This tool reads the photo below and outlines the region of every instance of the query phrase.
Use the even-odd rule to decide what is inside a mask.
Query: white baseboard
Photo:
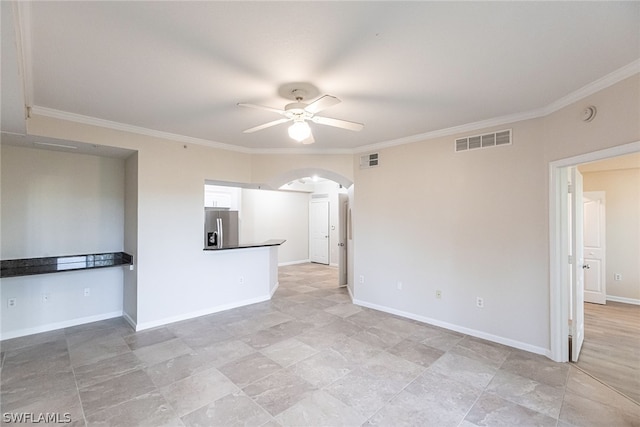
[[[278,266],[285,266],[292,265],[309,263],[311,262],[310,259],[306,259],[302,260],[292,261],[280,263],[279,262]]]
[[[617,302],[636,305],[640,305],[640,299],[636,299],[630,298],[607,295],[606,298],[607,301]]]
[[[137,325],[136,322],[125,312],[124,311],[122,316],[127,323],[135,330],[138,330],[136,329]]]
[[[276,283],[274,287],[271,291],[270,293],[270,297],[273,297],[274,293],[275,293],[279,286],[279,282],[276,282]]]
[[[481,331],[464,327],[457,325],[399,310],[355,299],[351,297],[354,304],[366,307],[385,312],[443,328],[458,332],[464,334],[494,342],[533,353],[543,355],[550,358],[551,354],[550,349],[540,347],[498,336]]]
[[[181,321],[203,316],[231,309],[266,301],[270,300],[270,295],[266,293],[266,295],[241,301],[209,308],[179,315],[142,323],[138,322],[136,325],[136,331],[140,331]]]
[[[350,297],[352,303],[358,305],[363,305],[361,304],[356,304],[355,299],[353,295],[350,287],[348,283],[346,286],[347,286],[348,293]]]
[[[51,331],[74,326],[123,316],[123,311],[116,311],[107,313],[62,321],[62,322],[51,323],[31,328],[28,328],[5,332],[0,335],[0,340],[4,340]]]

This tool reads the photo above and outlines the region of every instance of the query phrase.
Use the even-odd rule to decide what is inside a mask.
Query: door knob
[[[589,264],[585,264],[581,267],[584,269],[590,269],[590,265]]]

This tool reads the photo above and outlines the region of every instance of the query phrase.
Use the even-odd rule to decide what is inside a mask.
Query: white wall
[[[287,239],[285,243],[278,248],[278,264],[286,264],[308,261],[309,257],[308,245],[309,241],[308,237],[309,195],[306,193],[249,189],[243,189],[240,228],[241,243],[254,243],[261,242],[271,239]]]
[[[640,304],[640,166],[638,168],[592,172],[584,172],[584,191],[606,191],[606,196],[605,208],[606,212],[606,277],[607,297]],[[614,273],[619,273],[622,277],[621,281],[614,281]]]
[[[1,178],[2,194],[2,259],[8,259],[123,251],[124,229],[124,160],[3,145]],[[123,307],[123,274],[122,267],[89,271],[71,272],[1,279],[2,339],[121,315]],[[7,308],[7,298],[16,298],[18,304],[13,308]],[[90,287],[90,296],[84,297],[84,287]],[[43,303],[42,294],[49,295],[49,302]]]

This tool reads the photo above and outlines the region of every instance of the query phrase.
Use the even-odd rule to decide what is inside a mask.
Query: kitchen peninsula
[[[286,239],[273,239],[258,243],[231,244],[219,246],[210,246],[203,249],[207,264],[211,265],[213,275],[233,286],[225,289],[225,293],[234,294],[235,302],[226,307],[219,307],[215,311],[265,301],[271,298],[278,285],[278,247],[284,243]]]
[[[256,248],[267,247],[278,246],[282,244],[287,240],[283,239],[272,239],[261,243],[249,243],[233,245],[226,245],[219,247],[207,247],[203,249],[206,251],[213,251],[228,250],[239,249]]]

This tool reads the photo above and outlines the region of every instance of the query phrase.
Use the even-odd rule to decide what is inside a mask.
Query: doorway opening
[[[337,278],[337,286],[347,286],[349,266],[347,224],[348,220],[349,194],[350,190],[335,181],[314,175],[309,177],[303,177],[289,182],[279,188],[281,190],[308,193],[308,262],[329,266],[338,269]]]
[[[588,204],[584,203],[583,192],[579,191],[577,195],[570,195],[567,181],[572,181],[574,188],[577,170],[588,171],[593,162],[624,156],[634,162],[640,162],[640,145],[640,141],[550,163],[550,296],[551,358],[557,362],[579,361],[580,342],[576,342],[580,323],[584,324],[585,306],[581,298],[592,298],[588,290],[580,289],[580,277],[586,272],[587,287],[598,288],[597,279],[602,281],[602,274],[608,280],[614,280],[614,271],[609,269],[605,270],[604,262],[597,269],[598,255],[594,247],[598,249],[599,245],[594,245],[594,241],[586,241],[580,244],[580,236],[584,237],[585,225],[578,223],[583,220],[591,221],[594,214],[597,222],[605,219],[598,213],[601,206],[597,203],[588,208],[597,210],[586,215],[582,211]],[[605,289],[594,289],[600,294],[596,298],[615,301],[615,297],[609,297]],[[640,235],[633,233],[627,237],[640,241]],[[589,201],[600,195],[587,194]],[[585,342],[589,342],[588,330]],[[577,212],[571,210],[572,203]],[[569,336],[574,341],[570,344]],[[592,272],[599,276],[594,278]]]
[[[329,246],[330,250],[329,259],[329,266],[338,267],[338,286],[347,286],[351,295],[353,291],[353,253],[354,249],[351,216],[354,197],[354,185],[352,180],[341,174],[326,169],[309,167],[291,170],[273,177],[264,184],[270,188],[291,191],[300,190],[299,186],[313,184],[313,191],[305,191],[310,194],[308,201],[325,199],[329,199],[330,205]]]

